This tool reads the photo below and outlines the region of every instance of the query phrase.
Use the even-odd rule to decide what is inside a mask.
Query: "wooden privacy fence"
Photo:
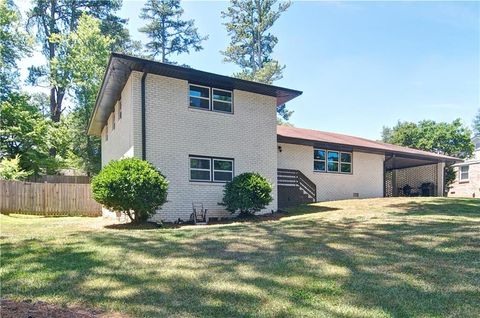
[[[36,183],[16,181],[10,181],[0,180],[0,213],[7,213],[32,214],[38,215],[53,216],[63,216],[67,215],[74,216],[101,216],[101,205],[94,200],[91,192],[91,188],[90,184],[50,183]]]

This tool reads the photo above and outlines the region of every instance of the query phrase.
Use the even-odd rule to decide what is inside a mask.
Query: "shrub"
[[[240,212],[239,217],[244,217],[251,216],[256,212],[265,208],[273,199],[271,195],[272,189],[272,185],[263,177],[257,173],[244,173],[235,177],[225,185],[223,200],[220,205],[226,206],[226,210],[232,213],[239,211]]]
[[[93,178],[92,183],[92,190],[95,200],[111,210],[124,212],[134,224],[145,221],[156,212],[154,211],[162,206],[166,201],[167,196],[168,182],[164,176],[150,163],[136,158],[129,158],[111,162],[102,169],[98,175]]]
[[[24,180],[32,173],[27,171],[22,170],[20,166],[20,156],[17,154],[14,158],[8,159],[9,158],[4,158],[0,160],[0,179],[7,180]]]

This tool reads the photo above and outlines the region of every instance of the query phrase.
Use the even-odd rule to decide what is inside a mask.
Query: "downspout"
[[[141,118],[142,146],[142,160],[146,160],[146,109],[145,82],[147,74],[147,72],[144,72],[141,81]]]

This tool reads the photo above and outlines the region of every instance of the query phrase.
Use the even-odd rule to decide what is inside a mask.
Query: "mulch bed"
[[[117,318],[126,318],[126,315],[115,313],[107,313],[92,309],[76,308],[66,308],[40,301],[34,302],[29,300],[21,301],[16,301],[1,299],[0,304],[0,317],[5,318],[73,318],[104,318],[108,317]]]

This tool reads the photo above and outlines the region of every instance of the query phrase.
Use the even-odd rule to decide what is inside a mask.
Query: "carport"
[[[453,159],[441,158],[418,156],[395,154],[390,154],[385,156],[384,169],[384,196],[388,197],[407,196],[442,196],[444,192],[444,178],[446,165],[453,164]]]

